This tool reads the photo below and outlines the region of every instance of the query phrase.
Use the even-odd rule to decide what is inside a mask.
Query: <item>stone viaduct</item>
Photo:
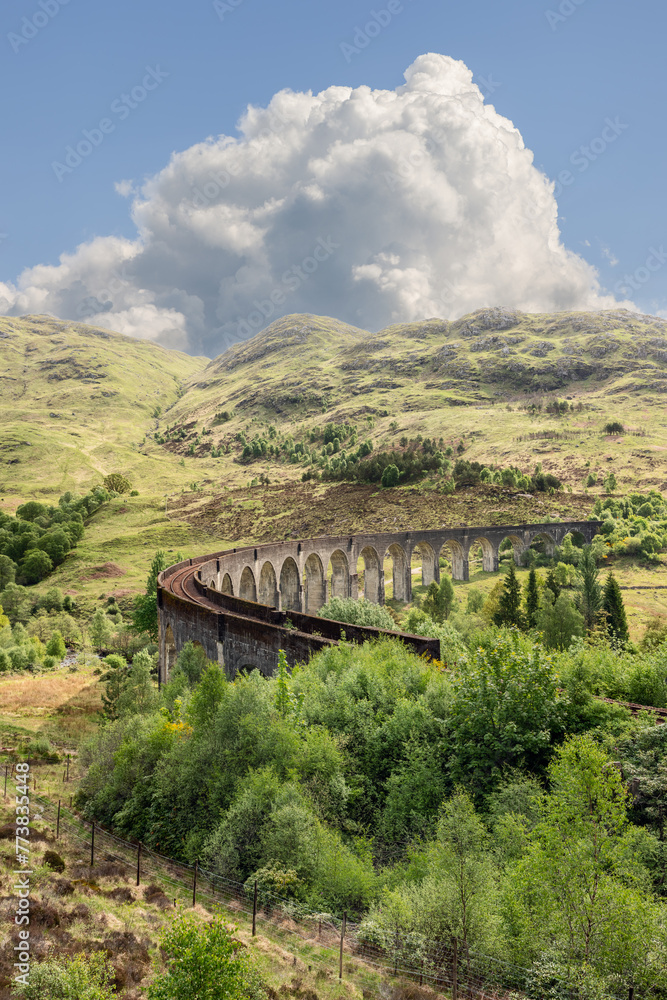
[[[158,578],[158,607],[160,638],[160,681],[166,681],[179,651],[188,640],[201,643],[209,658],[220,663],[231,678],[240,670],[258,669],[267,675],[274,671],[279,649],[284,649],[291,665],[308,658],[311,653],[342,640],[361,641],[384,634],[397,634],[417,651],[439,658],[439,641],[334,622],[317,617],[317,611],[331,596],[363,598],[381,605],[385,599],[385,566],[391,565],[393,596],[402,602],[411,600],[413,564],[421,564],[421,584],[427,585],[440,579],[440,555],[450,558],[454,580],[468,581],[470,552],[481,549],[483,571],[492,572],[498,570],[500,546],[508,539],[519,564],[523,551],[539,540],[551,552],[569,532],[589,543],[599,528],[595,520],[552,523],[331,536],[237,548],[187,561],[166,569]]]

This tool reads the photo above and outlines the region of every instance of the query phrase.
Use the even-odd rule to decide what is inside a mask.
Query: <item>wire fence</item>
[[[243,885],[202,867],[174,860],[143,845],[129,842],[90,822],[84,820],[60,802],[57,807],[50,798],[37,794],[33,797],[43,811],[43,817],[60,837],[64,834],[80,848],[92,869],[103,870],[108,864],[117,865],[138,884],[159,884],[170,903],[202,904],[209,907],[222,906],[252,921],[253,934],[257,925],[271,925],[327,951],[327,956],[333,963],[332,952],[336,952],[336,971],[342,978],[345,962],[354,961],[354,972],[358,974],[364,967],[394,982],[412,983],[458,1000],[503,1000],[530,996],[542,1000],[543,994],[530,991],[528,970],[463,947],[457,942],[430,941],[415,935],[396,932],[391,941],[378,944],[369,939],[363,926],[336,915],[306,911],[294,901],[266,891],[250,891]],[[563,983],[554,982],[549,995],[567,1000],[581,1000],[581,993]],[[364,988],[364,996],[387,999],[388,993]],[[609,994],[607,1000],[626,1000],[627,995],[620,997]]]

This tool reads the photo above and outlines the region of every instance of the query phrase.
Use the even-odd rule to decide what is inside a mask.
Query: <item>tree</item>
[[[612,573],[610,571],[605,584],[603,593],[602,608],[606,615],[606,626],[610,636],[620,643],[626,643],[629,638],[629,634],[625,609],[623,600],[619,585]]]
[[[304,698],[304,694],[294,695],[290,690],[289,680],[291,676],[286,655],[283,650],[279,650],[278,671],[276,678],[276,693],[274,701],[275,706],[282,717],[293,716],[296,722],[300,721]]]
[[[156,977],[147,989],[148,1000],[220,1000],[239,1000],[252,994],[252,986],[259,986],[259,980],[245,951],[232,936],[222,917],[216,916],[208,923],[203,923],[190,915],[183,915],[176,918],[163,936],[161,944],[167,963],[167,972]]]
[[[102,649],[107,648],[113,636],[113,630],[110,622],[103,609],[98,608],[95,612],[89,623],[88,630],[93,647],[98,651]]]
[[[199,727],[203,728],[210,724],[215,717],[219,706],[224,699],[227,683],[225,674],[217,663],[210,662],[199,683],[196,687],[188,703],[187,710],[188,717]]]
[[[555,599],[559,597],[561,589],[556,577],[555,571],[552,567],[548,573],[546,578],[545,585],[553,594]]]
[[[494,616],[494,624],[499,625],[523,627],[524,621],[521,606],[521,588],[517,578],[514,563],[510,562],[503,589],[500,595],[497,611]]]
[[[115,711],[119,718],[134,714],[144,715],[149,713],[157,708],[159,698],[155,681],[152,674],[153,666],[153,657],[146,650],[142,650],[134,656],[131,667],[124,677],[120,686],[120,691],[115,703]]]
[[[537,615],[539,608],[539,593],[536,570],[531,567],[525,589],[526,622],[529,628],[535,627],[537,620]]]
[[[461,665],[454,681],[454,696],[450,711],[452,742],[451,772],[454,779],[473,789],[480,798],[497,784],[504,769],[521,767],[539,774],[551,758],[554,743],[563,735],[565,720],[565,704],[558,692],[553,664],[542,647],[516,632],[499,636],[491,648],[480,648]]]
[[[619,746],[622,756],[624,772],[629,780],[632,794],[632,811],[635,818],[643,825],[650,827],[657,835],[660,842],[664,844],[667,824],[667,726],[654,726],[639,731],[636,735]]]
[[[168,565],[166,554],[162,550],[158,550],[153,557],[147,581],[145,594],[136,596],[132,618],[132,629],[138,633],[146,632],[154,643],[159,641],[159,635],[157,605],[157,577]]]
[[[530,847],[513,873],[526,949],[533,954],[546,947],[562,955],[565,969],[579,966],[590,967],[599,976],[619,974],[632,985],[646,985],[652,980],[656,949],[646,945],[659,939],[659,916],[652,897],[642,889],[647,880],[633,849],[635,835],[628,827],[626,812],[627,791],[619,769],[607,757],[589,734],[574,737],[558,750],[550,769],[551,791],[546,800],[545,818],[535,829]]]
[[[451,578],[446,574],[442,576],[439,584],[434,581],[429,585],[426,595],[421,606],[422,610],[436,622],[441,623],[449,617],[455,598],[454,588]]]
[[[130,492],[132,488],[132,484],[127,478],[120,473],[116,472],[108,475],[104,478],[103,483],[105,490],[120,494],[124,494]]]
[[[114,720],[118,718],[117,704],[123,689],[129,668],[124,658],[112,655],[104,660],[110,668],[101,678],[105,683],[105,690],[102,696],[103,713],[104,717],[110,720]]]
[[[422,882],[406,893],[416,918],[417,927],[427,939],[449,940],[457,944],[461,953],[466,954],[469,948],[484,943],[490,932],[494,919],[495,874],[492,860],[488,852],[486,830],[469,796],[460,790],[444,806],[435,842],[427,854],[428,873]]]
[[[16,511],[16,517],[24,521],[34,522],[39,517],[47,516],[48,510],[46,506],[36,501],[30,501],[19,506]]]
[[[51,587],[38,599],[37,606],[39,609],[43,609],[47,611],[51,611],[62,612],[64,605],[64,597],[62,591],[57,587]]]
[[[386,488],[394,487],[398,485],[400,475],[398,467],[394,464],[386,466],[382,474],[381,481],[381,485]]]
[[[197,643],[189,641],[182,647],[181,651],[178,655],[176,663],[176,669],[183,673],[187,680],[189,685],[193,686],[198,683],[207,667],[208,661],[203,647]]]
[[[60,631],[56,630],[55,629],[46,645],[46,653],[50,656],[55,657],[60,663],[66,654],[66,647],[64,639]]]
[[[590,544],[583,547],[579,565],[580,579],[577,594],[577,606],[584,619],[585,626],[588,631],[595,627],[602,604],[602,589],[599,582],[599,573]]]
[[[612,494],[616,490],[617,486],[617,479],[614,473],[612,471],[604,481],[604,486],[606,494]]]
[[[16,575],[16,565],[12,559],[6,555],[0,555],[0,593],[9,584],[14,583]]]
[[[543,636],[544,645],[549,649],[565,650],[569,647],[573,638],[584,634],[584,622],[583,617],[574,606],[569,596],[561,592],[554,602],[550,590],[546,588],[536,618],[536,623]]]
[[[474,587],[468,589],[466,605],[466,612],[469,614],[476,614],[480,612],[484,604],[484,596],[481,591]]]
[[[37,543],[37,547],[45,552],[51,560],[54,566],[61,564],[64,560],[66,555],[71,549],[71,541],[68,534],[62,528],[58,527],[47,532],[41,536]]]
[[[39,582],[51,573],[53,569],[53,562],[47,553],[41,549],[29,549],[21,563],[21,574],[28,584],[34,584]]]

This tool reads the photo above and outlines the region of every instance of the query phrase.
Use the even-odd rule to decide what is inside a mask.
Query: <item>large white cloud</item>
[[[552,185],[536,167],[517,129],[485,102],[465,64],[435,53],[419,57],[405,74],[406,83],[395,91],[332,87],[318,94],[281,91],[265,109],[250,107],[239,122],[239,136],[209,139],[173,156],[169,164],[135,193],[131,211],[139,233],[134,241],[102,236],[61,257],[60,265],[26,269],[14,285],[0,285],[0,311],[14,315],[38,311],[81,320],[197,353],[216,354],[283,314],[298,312],[326,313],[366,329],[429,317],[453,318],[479,307],[500,304],[529,311],[608,307],[617,302],[600,294],[595,268],[562,246]],[[124,181],[117,188],[128,195],[133,187]]]

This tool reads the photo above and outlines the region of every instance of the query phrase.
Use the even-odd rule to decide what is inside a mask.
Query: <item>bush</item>
[[[15,981],[13,987],[14,995],[25,1000],[83,1000],[115,1000],[116,995],[113,983],[115,973],[103,952],[94,952],[88,957],[82,953],[70,957],[49,959],[44,962],[31,962],[27,985]]]
[[[318,615],[324,618],[341,622],[395,631],[397,626],[386,608],[368,601],[348,598],[333,597],[319,609]]]
[[[603,429],[604,433],[608,435],[612,435],[623,434],[625,431],[624,425],[618,421],[610,421],[605,424]]]
[[[261,995],[259,978],[254,970],[247,953],[232,936],[231,930],[225,924],[222,917],[216,916],[208,923],[203,923],[190,915],[176,917],[160,941],[166,958],[167,972],[155,978],[148,988],[147,1000],[217,1000],[223,996],[232,1000]]]
[[[50,657],[54,657],[57,661],[62,661],[62,660],[66,654],[66,647],[64,639],[61,633],[57,629],[52,635],[46,646],[46,652]]]
[[[43,860],[44,863],[49,865],[55,872],[61,874],[65,871],[66,865],[61,856],[56,852],[51,850],[47,850],[44,855]]]
[[[398,485],[400,475],[398,467],[394,464],[390,464],[384,470],[381,479],[381,485],[386,488],[394,487]]]

